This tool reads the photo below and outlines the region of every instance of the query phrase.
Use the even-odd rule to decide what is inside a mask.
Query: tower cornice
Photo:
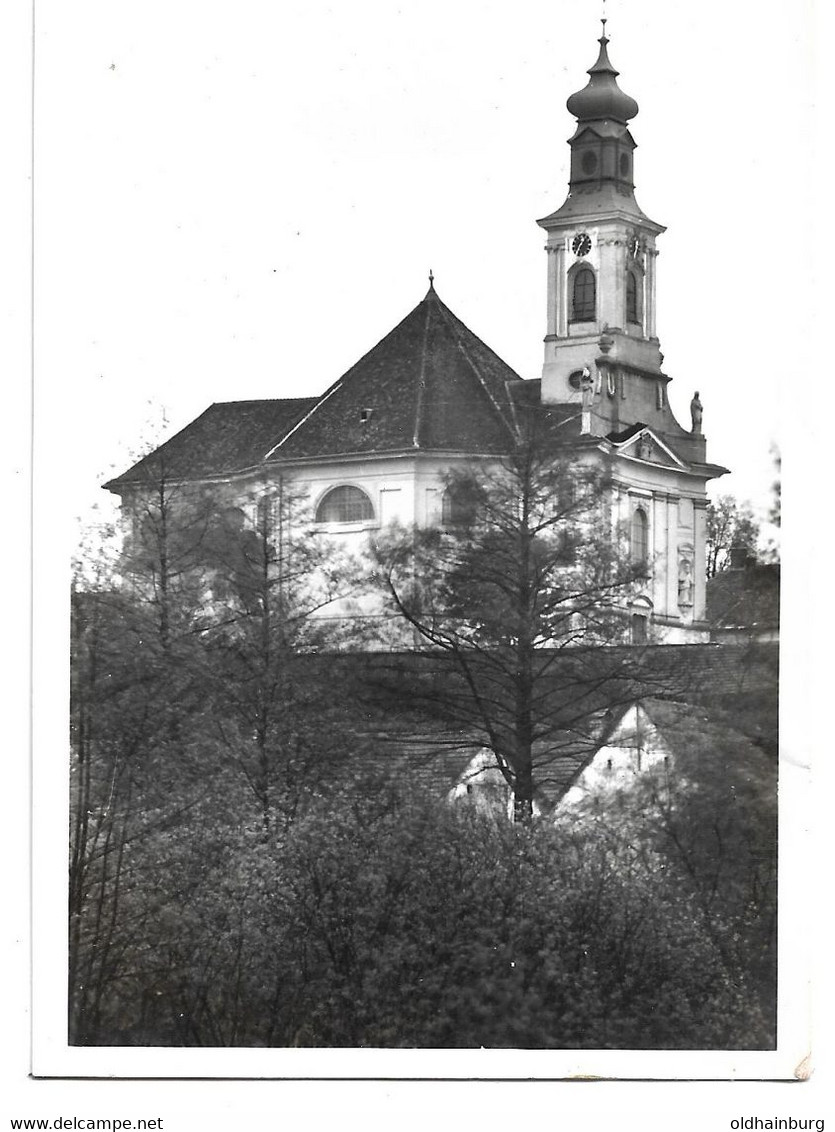
[[[652,220],[639,209],[635,211],[627,207],[622,208],[610,207],[603,209],[592,207],[581,208],[576,198],[571,195],[557,211],[535,222],[548,232],[566,230],[580,226],[594,226],[610,223],[620,223],[639,226],[644,230],[656,236],[666,232],[666,226]]]

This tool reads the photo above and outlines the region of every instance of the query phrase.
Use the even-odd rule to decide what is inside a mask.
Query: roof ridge
[[[427,347],[429,332],[430,311],[429,292],[424,300],[425,307],[424,328],[421,349],[420,368],[418,378],[418,386],[415,413],[415,426],[413,436],[413,447],[420,448],[420,436],[425,396],[426,382],[426,369]],[[437,296],[432,287],[430,293]]]
[[[413,308],[388,332],[370,348],[340,376],[318,397],[314,398],[315,402],[310,409],[266,454],[262,459],[266,461],[302,426],[307,423],[311,416],[341,388],[361,366],[366,359],[377,350],[379,346],[396,332],[419,308],[427,300],[424,299]]]
[[[316,410],[343,386],[340,378],[322,395],[318,398],[307,413],[303,415],[267,453],[263,456],[262,461],[267,461],[280,446],[302,426],[306,423]]]
[[[516,432],[506,417],[481,374],[477,365],[470,355],[463,343],[457,327],[453,324],[452,320],[459,321],[436,295],[442,318],[452,334],[457,347],[469,366],[502,423],[510,434],[513,440],[518,440]],[[481,341],[473,332],[469,331],[480,343]]]
[[[205,411],[217,407],[223,407],[239,405],[270,404],[287,403],[295,401],[314,401],[319,399],[319,395],[315,394],[309,394],[292,397],[278,398],[257,398],[239,399],[216,402],[212,402]]]

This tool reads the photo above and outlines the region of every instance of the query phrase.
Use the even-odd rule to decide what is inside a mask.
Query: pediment
[[[633,436],[617,445],[617,449],[620,454],[652,464],[674,468],[685,468],[685,464],[649,427],[642,429]]]

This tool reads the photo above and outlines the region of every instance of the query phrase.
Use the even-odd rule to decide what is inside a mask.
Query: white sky
[[[319,394],[421,300],[431,265],[440,296],[523,377],[539,377],[545,328],[545,236],[534,222],[565,199],[572,120],[564,105],[596,58],[601,0],[383,0],[184,3],[39,0],[36,22],[36,465],[59,463],[58,486],[69,510],[82,511],[104,496],[98,486],[150,439],[164,405],[168,436],[214,401]],[[659,240],[659,332],[674,410],[685,425],[694,388],[702,393],[709,458],[734,469],[718,486],[767,506],[773,473],[771,450],[803,375],[797,351],[810,228],[803,190],[809,170],[812,22],[804,2],[608,0],[610,53],[623,87],[642,107],[635,121],[637,200],[668,232]]]

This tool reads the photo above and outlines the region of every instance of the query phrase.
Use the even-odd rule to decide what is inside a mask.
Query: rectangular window
[[[631,639],[633,644],[642,644],[647,642],[647,617],[641,614],[632,614],[631,623]]]

